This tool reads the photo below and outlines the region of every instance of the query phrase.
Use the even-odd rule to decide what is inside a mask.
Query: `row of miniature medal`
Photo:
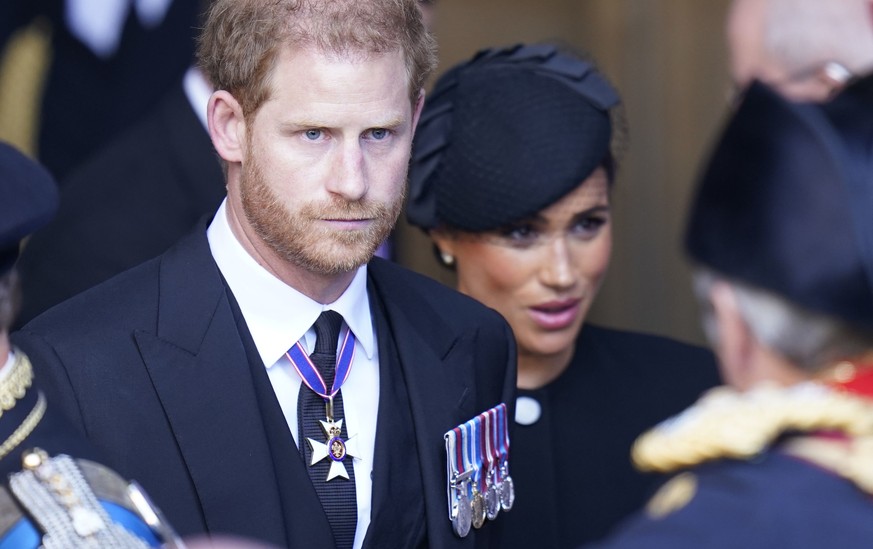
[[[486,520],[494,520],[502,508],[505,512],[511,509],[515,498],[514,486],[509,471],[509,439],[505,404],[502,403],[449,431],[445,435],[447,456],[448,500],[449,516],[456,534],[464,538],[469,532],[471,527],[480,528]]]

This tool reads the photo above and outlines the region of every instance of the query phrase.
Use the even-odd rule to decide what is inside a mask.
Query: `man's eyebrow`
[[[330,128],[331,124],[314,119],[304,119],[285,120],[280,123],[281,128],[293,129],[312,128]],[[406,122],[407,118],[403,116],[393,116],[384,121],[369,126],[369,128],[394,128],[400,126]]]

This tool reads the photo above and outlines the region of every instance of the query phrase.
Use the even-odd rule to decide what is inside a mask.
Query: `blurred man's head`
[[[745,88],[752,80],[760,80],[790,99],[805,101],[825,101],[842,87],[851,76],[865,74],[873,70],[873,2],[869,0],[734,0],[729,13],[727,29],[732,78],[738,87]]]
[[[742,389],[764,380],[785,384],[811,377],[841,361],[864,360],[873,352],[873,215],[873,187],[868,183],[873,175],[873,76],[856,82],[827,105],[794,103],[759,82],[752,85],[723,133],[701,178],[686,234],[687,252],[706,274],[698,277],[698,291],[707,309],[707,330],[721,361],[725,381]]]

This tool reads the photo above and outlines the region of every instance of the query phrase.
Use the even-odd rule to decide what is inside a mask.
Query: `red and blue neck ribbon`
[[[287,357],[301,378],[304,384],[317,394],[326,400],[332,400],[339,391],[349,375],[353,361],[355,345],[355,337],[349,328],[344,338],[338,355],[333,384],[329,392],[324,380],[299,341],[286,352]]]

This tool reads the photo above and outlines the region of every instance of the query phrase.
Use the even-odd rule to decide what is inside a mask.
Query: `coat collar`
[[[157,333],[137,332],[135,338],[175,436],[199,497],[205,522],[210,532],[228,531],[281,545],[286,542],[274,470],[245,353],[220,274],[210,255],[203,226],[161,257]]]

